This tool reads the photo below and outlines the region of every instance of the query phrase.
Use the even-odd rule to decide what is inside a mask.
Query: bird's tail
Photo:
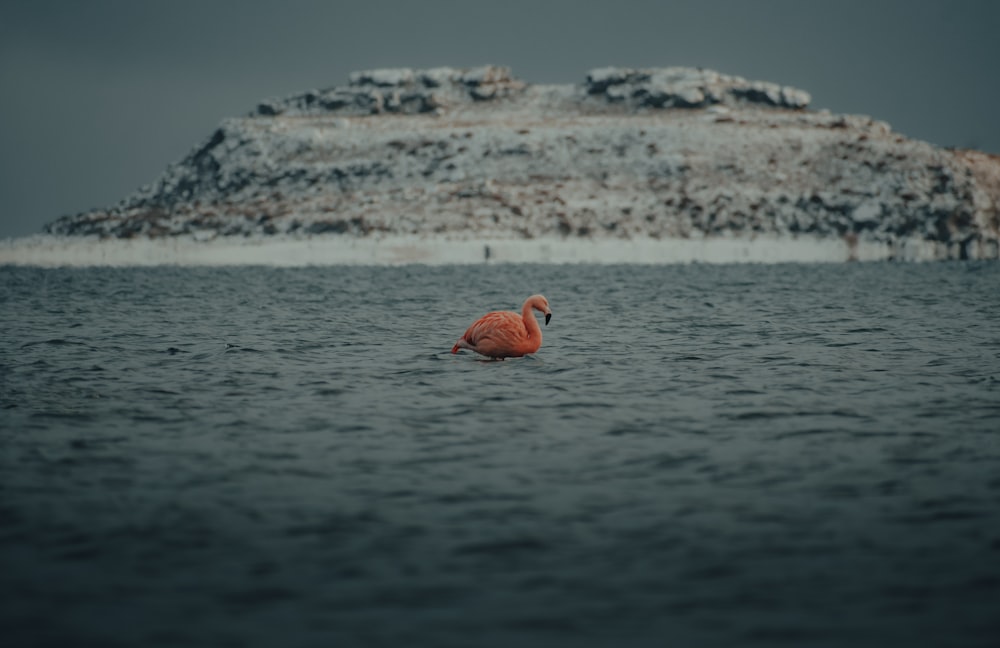
[[[459,351],[460,347],[458,344],[456,344],[452,347],[451,352],[452,354],[456,354]]]

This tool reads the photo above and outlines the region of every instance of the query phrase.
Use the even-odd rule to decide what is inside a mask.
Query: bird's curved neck
[[[525,302],[522,308],[522,315],[529,338],[536,339],[541,339],[541,330],[536,318],[534,315],[530,302]]]

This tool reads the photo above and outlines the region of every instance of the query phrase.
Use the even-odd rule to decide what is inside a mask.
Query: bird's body
[[[471,325],[452,348],[452,353],[456,353],[461,349],[468,349],[492,358],[501,359],[508,357],[519,357],[536,352],[542,343],[542,333],[532,311],[537,310],[545,314],[546,325],[551,317],[551,312],[546,298],[540,295],[533,295],[525,301],[520,314],[508,311],[496,311],[488,313]]]

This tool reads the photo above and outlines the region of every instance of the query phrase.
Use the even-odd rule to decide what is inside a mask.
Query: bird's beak
[[[547,326],[552,316],[552,314],[550,313],[546,313],[545,316],[545,323]]]

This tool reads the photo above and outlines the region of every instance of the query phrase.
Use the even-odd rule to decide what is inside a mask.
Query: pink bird
[[[497,311],[488,313],[471,325],[453,347],[451,352],[456,353],[461,349],[468,349],[488,357],[501,360],[507,357],[519,357],[538,351],[542,341],[541,329],[531,309],[544,313],[546,326],[552,315],[547,299],[543,296],[537,294],[528,298],[523,304],[521,314],[508,311]]]

